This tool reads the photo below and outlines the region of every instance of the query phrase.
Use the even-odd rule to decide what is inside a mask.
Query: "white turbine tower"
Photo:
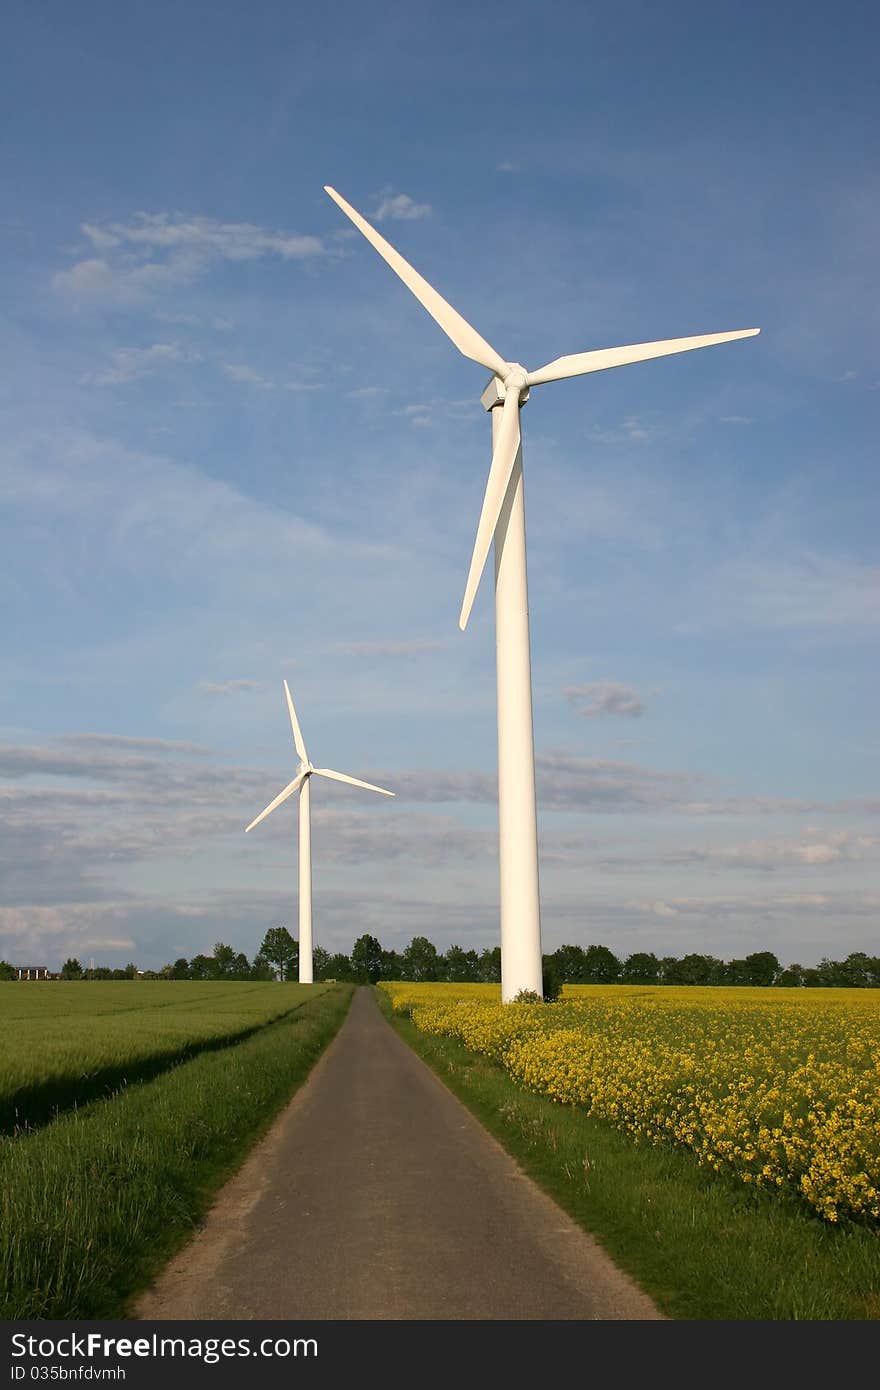
[[[309,759],[286,679],[284,687],[295,747],[300,759],[297,775],[246,828],[246,834],[299,789],[299,982],[313,984],[312,907],[310,816],[310,777],[317,775],[393,797],[395,793],[345,774],[326,768],[315,768]]]
[[[329,195],[391,267],[463,354],[494,374],[480,400],[492,416],[493,454],[459,620],[464,631],[494,536],[495,568],[502,1000],[509,1001],[522,989],[542,994],[542,970],[532,707],[520,414],[532,386],[662,356],[679,353],[755,335],[759,328],[596,350],[561,357],[532,372],[518,364],[507,361],[462,318],[355,209],[332,188],[324,186]]]

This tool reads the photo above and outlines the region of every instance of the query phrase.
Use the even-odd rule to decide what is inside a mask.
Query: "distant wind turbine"
[[[310,832],[310,777],[316,775],[373,791],[388,796],[395,796],[392,792],[345,774],[326,768],[315,768],[309,759],[286,679],[284,687],[295,747],[300,759],[298,774],[247,827],[245,833],[251,830],[298,790],[300,794],[299,803],[299,982],[311,984],[313,979],[311,847]]]
[[[520,413],[531,387],[566,378],[753,336],[761,330],[757,328],[590,351],[560,357],[533,372],[506,360],[467,323],[364,218],[330,186],[324,188],[329,195],[402,280],[464,356],[481,365],[494,374],[480,401],[492,415],[493,454],[459,620],[460,629],[465,630],[493,537],[495,545],[496,660],[497,670],[500,892],[502,999],[509,1002],[521,989],[543,994],[533,732]]]

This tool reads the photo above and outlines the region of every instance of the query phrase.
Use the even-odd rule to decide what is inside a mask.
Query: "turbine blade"
[[[303,738],[297,718],[287,681],[284,679],[284,686],[296,750],[301,759],[305,763],[309,762]]]
[[[462,354],[503,378],[510,368],[503,358],[423,278],[336,190],[329,186],[324,189],[395,272],[447,335]]]
[[[561,357],[532,372],[527,373],[528,385],[536,385],[663,356],[671,355],[757,335],[761,329],[753,328],[746,330],[653,342],[599,350]]]
[[[245,833],[251,830],[271,813],[278,806],[295,792],[302,783],[305,774],[301,773],[285,787],[282,791],[245,829]]]
[[[312,772],[327,778],[390,796],[395,796],[395,793],[356,778],[325,768],[315,768]]]
[[[514,466],[520,442],[519,413],[519,391],[509,390],[504,399],[502,420],[497,442],[489,473],[459,620],[460,628],[463,632],[467,624],[492,541]]]

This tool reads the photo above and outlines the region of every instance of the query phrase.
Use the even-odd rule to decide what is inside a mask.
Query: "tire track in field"
[[[308,1002],[308,996],[288,1009],[265,1020],[224,1035],[192,1040],[99,1068],[80,1076],[61,1075],[23,1085],[6,1096],[0,1096],[0,1137],[24,1138],[74,1110],[80,1110],[93,1103],[110,1101],[122,1088],[155,1080],[172,1068],[192,1060],[204,1053],[224,1050],[239,1044],[296,1013]]]

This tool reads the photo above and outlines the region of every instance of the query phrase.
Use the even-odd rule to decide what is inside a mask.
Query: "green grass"
[[[734,1179],[702,1169],[690,1154],[668,1147],[641,1147],[604,1122],[520,1089],[498,1065],[450,1039],[421,1033],[408,1018],[393,1015],[387,995],[378,989],[380,1007],[395,1029],[508,1151],[526,1173],[604,1247],[671,1319],[858,1320],[880,1318],[880,1236],[859,1226],[828,1227],[795,1202],[748,1188]]]
[[[237,1043],[174,1063],[155,1079],[128,1084],[112,1096],[61,1115],[41,1129],[0,1140],[0,1319],[71,1319],[124,1317],[127,1303],[192,1232],[216,1192],[295,1091],[343,1020],[352,996],[352,986],[270,987],[277,992],[288,989],[285,1013]],[[199,985],[209,1002],[217,985]]]
[[[63,1111],[79,1107],[135,1081],[151,1079],[178,1061],[243,1040],[267,1023],[296,1007],[307,995],[299,985],[252,982],[125,982],[58,982],[0,985],[0,1135],[36,1128]]]

